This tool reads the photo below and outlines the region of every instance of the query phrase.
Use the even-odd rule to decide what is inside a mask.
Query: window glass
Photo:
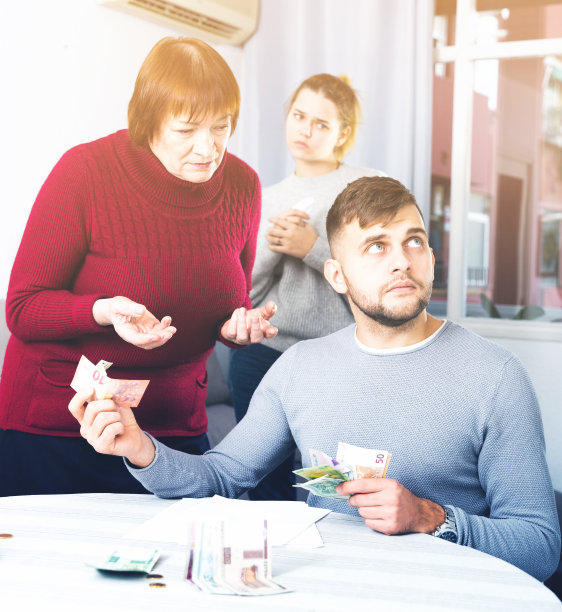
[[[470,191],[466,224],[466,245],[464,278],[467,296],[466,315],[535,319],[543,321],[562,321],[562,55],[537,58],[490,59],[474,61],[472,140]],[[449,233],[451,214],[450,190],[452,137],[454,62],[435,62],[434,71],[430,239],[436,257],[434,292],[429,311],[443,317],[447,309],[447,286],[450,244]],[[476,13],[467,25],[471,41],[477,46],[505,42],[562,37],[562,2],[477,0]],[[454,46],[456,2],[452,0],[437,0],[433,34],[435,47]]]
[[[453,89],[454,80],[452,64],[444,64],[444,74],[435,74],[433,78],[432,156],[431,167],[432,168],[429,231],[429,241],[435,257],[434,280],[432,299],[428,309],[434,316],[445,317],[447,309],[447,289],[449,250],[449,229],[451,208],[450,199],[451,157],[452,137]]]
[[[475,61],[473,105],[471,188],[466,227],[467,241],[465,280],[467,291],[467,315],[535,319],[545,321],[562,321],[562,55],[538,58]],[[446,310],[449,243],[448,239],[452,105],[452,77],[434,75],[434,109],[430,235],[436,258],[435,292],[429,311],[442,316]]]
[[[511,1],[503,2],[496,0],[477,0],[476,5],[477,12],[474,26],[476,43],[501,42],[549,38],[557,38],[562,36],[562,5],[559,1],[545,0]]]
[[[476,44],[562,37],[562,2],[554,0],[476,0],[476,16],[469,25],[471,38]],[[456,0],[435,0],[434,43],[436,47],[455,45],[455,32]]]
[[[480,315],[479,306],[488,316],[548,320],[562,320],[561,234],[562,208],[562,57],[535,58],[479,61],[475,63],[475,103],[472,147],[471,194],[468,234],[469,246],[479,240],[470,219],[479,203],[488,201],[481,212],[489,227],[488,241],[483,244],[483,250],[488,252],[488,261],[485,271],[488,280],[479,286],[475,281],[476,270],[471,269],[471,261],[467,261],[467,315]]]

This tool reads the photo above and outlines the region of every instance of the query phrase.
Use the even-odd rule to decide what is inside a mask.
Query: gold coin
[[[148,579],[162,579],[163,577],[163,575],[155,573],[150,573],[145,576]]]
[[[8,533],[0,533],[0,539],[8,539],[13,537],[13,535]]]
[[[159,588],[163,588],[166,587],[166,584],[161,582],[151,582],[149,585],[149,587]]]

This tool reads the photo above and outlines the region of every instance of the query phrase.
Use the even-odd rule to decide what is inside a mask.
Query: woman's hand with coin
[[[132,410],[125,407],[118,408],[112,400],[94,400],[93,391],[83,391],[74,395],[68,406],[70,411],[80,424],[80,434],[98,453],[121,456],[125,457],[132,464],[137,467],[146,467],[155,459],[155,449],[151,440],[142,430],[137,423]]]
[[[314,245],[317,239],[317,235],[311,224],[305,221],[310,218],[308,214],[298,209],[289,209],[280,213],[276,216],[268,219],[273,225],[268,231],[265,236],[269,244],[268,246],[270,250],[302,259],[308,254]]]

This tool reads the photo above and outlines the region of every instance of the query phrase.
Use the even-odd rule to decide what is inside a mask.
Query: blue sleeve
[[[490,510],[489,517],[472,515],[457,507],[453,508],[459,533],[459,542],[505,560],[544,582],[555,570],[560,558],[560,532],[551,480],[546,462],[544,436],[539,406],[532,384],[525,370],[514,357],[505,364],[495,395],[491,412],[486,426],[478,463],[479,476]]]
[[[295,444],[280,400],[281,390],[287,378],[285,374],[289,360],[282,356],[268,373],[255,392],[246,415],[238,425],[213,449],[200,456],[192,455],[171,449],[152,438],[156,449],[155,460],[147,468],[138,469],[125,462],[130,472],[146,488],[160,497],[168,498],[187,497],[208,497],[217,494],[225,497],[236,498],[247,490],[253,488],[295,450]]]

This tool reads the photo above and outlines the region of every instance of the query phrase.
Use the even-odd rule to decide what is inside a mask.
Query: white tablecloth
[[[184,580],[186,557],[184,546],[162,543],[163,554],[154,570],[164,576],[165,588],[151,588],[146,577],[118,577],[102,574],[85,564],[83,560],[108,552],[116,546],[145,545],[154,548],[154,542],[123,540],[122,536],[135,525],[150,518],[173,502],[146,495],[89,494],[84,495],[34,496],[0,498],[0,533],[11,533],[14,537],[0,540],[0,611],[7,612],[13,610],[85,610],[175,610],[307,610],[350,612],[408,610],[503,610],[507,611],[562,610],[562,604],[544,585],[510,564],[474,550],[421,534],[388,537],[369,530],[359,518],[332,513],[317,524],[326,546],[306,551],[273,548],[273,575],[276,580],[294,592],[254,599],[231,596],[215,596],[201,593]]]

